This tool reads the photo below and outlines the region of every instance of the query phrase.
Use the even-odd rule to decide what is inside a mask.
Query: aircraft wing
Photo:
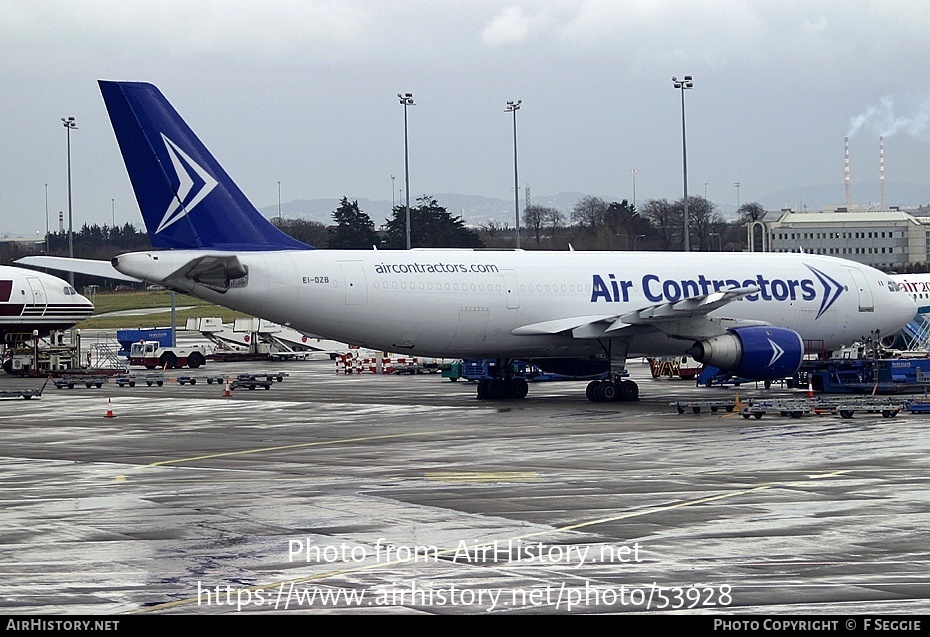
[[[116,270],[109,261],[47,256],[29,256],[17,259],[16,263],[30,266],[94,276],[111,279],[134,282],[141,282],[141,280],[124,274]]]
[[[685,299],[675,302],[667,302],[651,306],[622,315],[607,331],[618,329],[626,324],[632,325],[639,324],[652,324],[675,321],[702,316],[744,296],[760,292],[757,285],[714,292],[709,294]]]
[[[655,328],[672,336],[684,338],[704,338],[721,332],[725,321],[728,328],[740,326],[766,324],[758,321],[734,321],[730,319],[710,319],[707,314],[745,296],[761,292],[757,285],[719,291],[674,302],[667,302],[644,307],[621,315],[592,315],[563,318],[521,326],[510,332],[515,335],[550,335],[569,331],[576,338],[622,337],[621,330],[639,326]]]

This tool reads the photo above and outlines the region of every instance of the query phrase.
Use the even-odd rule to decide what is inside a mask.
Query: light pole
[[[520,250],[520,225],[519,202],[518,170],[517,153],[517,113],[522,103],[522,99],[514,101],[507,101],[505,111],[513,113],[513,133],[514,155],[514,182],[515,204],[515,226],[516,248]]]
[[[111,228],[115,229],[115,198],[111,198]]]
[[[395,208],[396,206],[395,193],[395,179],[394,174],[390,176],[392,183],[392,205],[391,212],[393,216],[394,207]]]
[[[63,125],[67,130],[67,174],[68,196],[68,208],[69,228],[68,233],[69,253],[69,257],[73,259],[73,219],[72,196],[71,156],[70,134],[72,129],[77,129],[74,116],[73,117],[61,118]],[[74,282],[74,273],[69,271],[69,282],[73,288]]]
[[[740,204],[740,196],[739,192],[740,184],[739,182],[735,182],[734,185],[736,189],[737,195],[737,212],[739,212]]]
[[[45,209],[46,225],[45,248],[45,254],[48,255],[49,253],[49,224],[48,201],[48,185],[46,182],[45,187]]]
[[[281,207],[281,181],[279,180],[277,181],[278,199],[278,216],[279,222],[282,218]]]
[[[708,234],[708,236],[717,236],[718,238],[718,252],[722,252],[722,239],[721,234],[716,232],[713,232]]]
[[[647,236],[644,234],[639,234],[635,236],[634,235],[633,246],[633,251],[636,251],[636,244],[638,239],[640,238],[644,238]]]
[[[680,82],[676,77],[672,77],[674,88],[679,89],[681,93],[682,117],[682,136],[683,158],[683,179],[684,201],[684,251],[690,251],[689,220],[688,188],[687,171],[686,137],[685,120],[685,90],[693,88],[692,76],[686,74]]]
[[[405,165],[406,208],[406,248],[411,250],[411,227],[410,214],[409,163],[408,140],[408,123],[407,114],[408,106],[414,106],[413,94],[409,92],[404,93],[398,93],[399,102],[404,108],[404,143]]]

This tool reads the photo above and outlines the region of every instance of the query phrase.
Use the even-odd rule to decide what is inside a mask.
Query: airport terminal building
[[[769,212],[747,225],[747,238],[750,251],[773,252],[805,252],[839,257],[865,264],[886,271],[901,271],[909,264],[930,263],[930,209],[922,208],[903,210],[895,208],[879,210],[849,206],[837,206],[817,212],[797,212],[790,209]]]

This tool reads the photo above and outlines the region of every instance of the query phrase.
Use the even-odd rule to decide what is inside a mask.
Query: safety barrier
[[[393,358],[389,356],[360,357],[351,352],[338,355],[335,360],[337,373],[346,374],[376,373],[391,374],[419,365],[419,357],[401,357]]]

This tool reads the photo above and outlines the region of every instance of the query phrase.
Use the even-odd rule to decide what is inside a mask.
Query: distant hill
[[[820,210],[826,206],[843,205],[845,197],[845,186],[841,184],[819,185],[787,189],[766,195],[758,201],[768,210],[780,210],[784,208]],[[930,185],[885,181],[885,206],[897,206],[901,208],[911,208],[930,203]],[[877,182],[851,183],[850,198],[852,204],[879,206],[881,201],[880,186]]]
[[[438,203],[446,208],[452,214],[462,216],[467,226],[480,227],[493,220],[502,225],[513,226],[514,216],[514,201],[480,196],[449,193],[429,193]],[[324,199],[298,200],[280,204],[282,216],[290,218],[301,218],[320,222],[327,225],[332,224],[332,212],[338,208],[341,198]],[[576,192],[546,196],[533,196],[531,204],[559,208],[568,218],[575,203],[586,195]],[[370,216],[377,226],[382,225],[391,215],[392,201],[372,200],[359,198],[358,203],[361,210]],[[278,207],[274,205],[259,209],[267,217],[272,218],[278,215]],[[521,209],[526,205],[521,194],[520,205]],[[411,206],[416,206],[415,198],[411,198]],[[396,205],[403,205],[403,201],[397,201]]]
[[[462,216],[467,226],[478,227],[486,225],[492,220],[503,226],[512,226],[514,221],[514,200],[452,193],[428,193],[452,214]],[[842,205],[845,195],[844,185],[830,184],[792,188],[768,194],[757,200],[766,210],[780,210],[784,208],[819,210],[827,206]],[[341,198],[322,198],[307,200],[301,199],[281,204],[281,214],[286,217],[313,220],[328,225],[332,224],[332,212],[338,208]],[[895,182],[885,182],[886,205],[907,208],[930,204],[930,185]],[[565,192],[554,195],[532,195],[531,204],[559,209],[568,219],[575,204],[587,194],[579,192]],[[359,208],[371,217],[377,227],[383,224],[391,215],[392,201],[382,200],[358,199]],[[852,203],[877,207],[880,201],[879,183],[855,184],[850,186]],[[714,202],[723,216],[729,220],[736,216],[736,204]],[[265,216],[271,218],[277,216],[279,208],[275,205],[259,209]],[[622,198],[596,195],[609,202],[622,200]],[[673,201],[681,196],[676,193],[667,198]],[[521,192],[520,207],[526,206]],[[410,205],[416,205],[413,197]]]

